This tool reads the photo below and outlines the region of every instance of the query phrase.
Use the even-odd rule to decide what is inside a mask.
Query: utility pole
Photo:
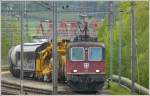
[[[9,24],[12,18],[12,12],[11,14],[12,10],[12,5],[10,4],[7,5],[7,11],[6,9],[7,13],[7,17],[6,20],[7,18],[6,22],[8,22],[7,25],[8,27],[9,25]],[[13,40],[12,42],[13,38],[12,40],[13,36],[13,32],[11,30],[10,32],[9,30],[8,35],[10,39],[9,44],[10,49],[12,46],[12,44]],[[12,30],[11,28],[13,27],[9,28]]]
[[[48,41],[51,42],[52,36],[51,27],[51,23],[53,27],[53,21],[52,23],[49,18],[48,23],[48,29],[49,27],[48,31],[49,29],[48,34]],[[47,3],[49,4],[49,9],[48,13],[49,11],[49,15],[51,18],[51,12],[50,8],[51,6],[51,2]],[[55,28],[53,28],[53,29],[54,29]]]
[[[119,17],[120,15],[120,25],[119,38],[119,50],[118,54],[119,52],[118,57],[119,71],[119,83],[121,86],[121,70],[122,66],[121,68],[122,64],[122,12],[124,11],[120,10]]]
[[[23,57],[24,59],[23,53],[24,55],[23,50],[23,39],[24,27],[24,23],[23,25],[24,21],[23,22],[24,18],[23,20],[24,16],[24,9],[23,11],[24,5],[23,7],[24,4],[23,3],[25,2],[21,1],[20,2],[20,20],[21,18],[20,22],[21,26],[21,31],[20,35],[21,39],[21,45],[20,43],[21,47],[21,52],[20,56],[21,60],[20,58],[21,62],[20,68],[21,66],[20,71],[20,94],[23,94],[23,79],[24,75],[23,72],[24,74],[23,69]]]
[[[112,25],[113,21],[112,23],[113,19],[113,13],[112,6],[113,8],[113,3],[114,2],[110,1],[110,6],[109,4],[110,8],[109,11],[110,9],[109,18],[109,25],[110,39],[110,79],[112,80],[113,66],[113,36],[112,29]]]
[[[131,80],[132,82],[131,91],[133,95],[135,93],[134,82],[135,84],[134,75],[134,71],[135,67],[134,69],[135,63],[135,57],[136,59],[135,52],[135,28],[134,24],[135,26],[134,21],[134,1],[131,1]]]
[[[28,11],[27,4],[28,4],[26,0],[25,2],[25,13],[24,11],[25,18],[25,22],[26,20],[25,25],[25,34],[24,35],[28,35],[28,22],[27,9]],[[27,36],[24,37],[27,39],[28,39]]]
[[[57,85],[58,81],[58,71],[57,56],[57,1],[53,1],[53,62],[52,66],[53,64],[52,69],[52,77],[53,91],[52,95],[53,93],[53,95],[57,94],[57,87],[58,83]]]
[[[11,21],[12,17],[12,12],[13,8],[12,10],[13,6],[11,3],[9,6],[10,18]],[[11,42],[11,46],[13,46],[13,32],[10,32],[11,36],[10,34]]]

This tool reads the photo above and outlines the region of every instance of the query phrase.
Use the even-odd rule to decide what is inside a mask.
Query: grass
[[[130,95],[131,93],[129,89],[125,87],[121,86],[117,83],[113,82],[110,82],[110,88],[106,88],[106,87],[105,85],[105,90],[109,91],[112,95]]]
[[[7,68],[1,68],[1,72],[5,71],[9,71],[9,70],[8,66]]]

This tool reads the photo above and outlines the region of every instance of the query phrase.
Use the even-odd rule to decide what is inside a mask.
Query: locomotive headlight
[[[73,72],[77,72],[77,70],[73,70]]]
[[[96,70],[96,72],[100,72],[100,70]]]

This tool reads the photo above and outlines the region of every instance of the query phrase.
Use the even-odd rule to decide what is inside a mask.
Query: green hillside
[[[10,48],[12,48],[12,47],[17,45],[20,44],[20,30],[21,32],[20,28],[20,24],[19,20],[18,22],[16,18],[12,18],[11,16],[11,18],[7,16],[4,17],[3,15],[1,18],[1,50],[2,54],[1,52],[2,58],[1,58],[2,60],[1,65],[2,67],[6,67],[10,66],[8,64],[8,59],[7,61],[8,57],[8,53]],[[24,42],[29,42],[30,40],[29,34],[28,33],[24,33]],[[7,20],[9,20],[12,22],[7,22]]]
[[[149,58],[148,51],[149,53],[148,40],[148,35],[149,35],[148,31],[149,27],[148,26],[149,24],[148,19],[149,21],[148,12],[149,7],[148,6],[148,2],[144,1],[145,2],[135,2],[135,23],[136,41],[136,57],[135,74],[135,78],[136,82],[148,88],[149,82],[149,64],[148,62]],[[130,72],[131,56],[130,47],[131,49],[130,37],[131,39],[130,26],[130,2],[120,2],[119,8],[117,9],[122,9],[127,11],[123,13],[122,12],[123,24],[122,49],[122,65],[121,74],[126,77],[130,78]],[[108,22],[108,20],[106,16],[104,23],[98,29],[98,35],[97,33],[100,42],[104,42],[106,47],[106,55],[107,69],[107,73],[109,73],[109,62],[110,58],[109,53],[110,44],[109,37]],[[118,43],[119,39],[118,34],[120,29],[119,28],[120,24],[119,23],[119,17],[117,17],[114,25],[113,26],[113,42],[114,46],[113,51],[114,52],[113,57],[113,74],[118,74]],[[118,14],[117,16],[119,16]]]

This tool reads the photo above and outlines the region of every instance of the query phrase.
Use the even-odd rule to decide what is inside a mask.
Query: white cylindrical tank
[[[21,45],[16,45],[18,46],[12,47],[9,51],[9,61],[12,61],[9,63],[16,65],[16,59],[17,61],[16,56],[16,51],[19,50],[20,46]]]
[[[14,47],[12,47],[9,51],[9,56],[8,57],[10,65],[11,64],[19,66],[20,65],[20,61],[18,57],[15,56],[19,53],[21,53],[21,47],[22,46],[18,45]],[[45,43],[42,42],[38,42],[40,43],[24,43],[23,48],[24,55],[27,53],[31,53],[29,54],[32,55],[34,54],[35,56],[35,52],[38,47],[43,46],[41,45]],[[26,67],[28,63],[29,66],[29,62],[30,63],[34,64],[35,63],[35,59],[31,61],[33,62],[30,61],[32,60],[28,60],[26,59],[27,57],[24,56],[24,62],[23,60],[24,63]],[[35,57],[31,57],[33,58],[28,58],[30,59],[33,59]]]

